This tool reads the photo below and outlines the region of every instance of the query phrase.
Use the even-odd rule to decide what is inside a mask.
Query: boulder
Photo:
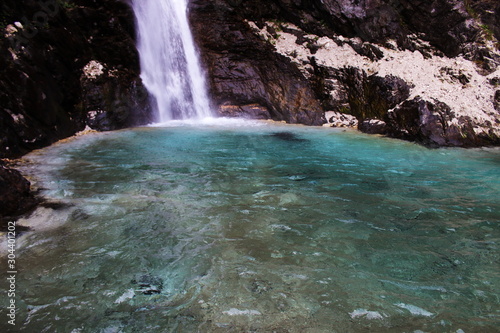
[[[14,218],[29,211],[35,207],[37,203],[37,200],[32,193],[30,189],[30,182],[23,177],[19,171],[7,168],[7,167],[0,165],[0,222],[7,222],[9,218]],[[3,224],[0,224],[0,229],[3,228]]]
[[[391,137],[418,142],[433,147],[448,146],[471,147],[490,145],[498,145],[500,142],[500,138],[492,128],[492,124],[483,124],[482,129],[474,125],[470,117],[464,116],[457,117],[450,107],[444,103],[437,100],[430,101],[417,97],[413,99],[406,101],[396,108],[388,113],[384,120],[387,124],[386,134]]]
[[[358,125],[358,129],[363,132],[369,134],[386,134],[387,132],[387,125],[384,121],[377,119],[366,119]]]
[[[358,126],[358,121],[355,117],[351,115],[333,111],[329,111],[325,113],[325,117],[328,123],[322,126],[335,127],[342,127],[357,128]]]

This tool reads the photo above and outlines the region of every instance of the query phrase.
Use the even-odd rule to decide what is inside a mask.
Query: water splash
[[[157,122],[163,122],[176,119],[184,119],[203,118],[211,116],[210,104],[205,83],[204,74],[201,68],[187,18],[187,0],[133,0],[132,5],[136,17],[138,36],[138,49],[140,54],[141,72],[141,77],[152,98],[151,103],[157,114]]]

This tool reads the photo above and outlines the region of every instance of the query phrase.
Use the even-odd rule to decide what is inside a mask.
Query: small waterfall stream
[[[203,118],[211,116],[210,104],[206,89],[204,75],[200,65],[187,17],[187,0],[132,0],[132,6],[136,16],[138,35],[138,47],[142,71],[141,76],[146,87],[152,96],[152,107],[156,109],[158,123],[176,119],[182,119]]]

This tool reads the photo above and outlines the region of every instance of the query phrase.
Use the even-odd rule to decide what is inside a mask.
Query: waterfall
[[[141,66],[141,77],[152,98],[151,103],[157,114],[157,122],[163,122],[175,119],[182,119],[203,118],[211,116],[210,104],[205,83],[204,74],[201,68],[194,42],[190,29],[187,16],[187,0],[132,0],[132,6],[136,16],[138,36],[138,48]]]

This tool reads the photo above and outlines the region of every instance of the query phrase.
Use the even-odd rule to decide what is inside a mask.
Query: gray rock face
[[[242,106],[225,104],[219,106],[218,112],[220,116],[227,117],[233,117],[255,119],[272,119],[271,115],[266,107],[261,106],[258,104],[240,105]]]

